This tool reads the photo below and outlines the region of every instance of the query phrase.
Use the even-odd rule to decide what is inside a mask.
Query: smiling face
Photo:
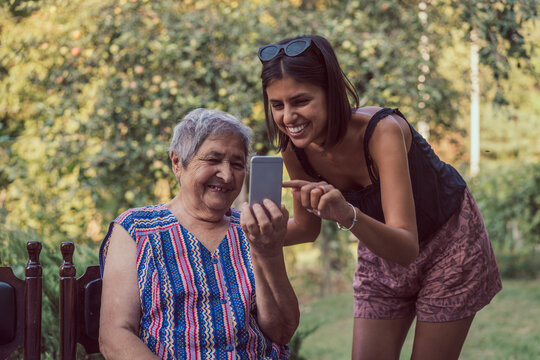
[[[314,142],[319,145],[323,145],[326,138],[327,120],[326,94],[322,88],[308,83],[300,83],[290,77],[285,78],[274,81],[267,86],[266,92],[271,109],[274,121],[279,129],[289,137],[296,147],[303,148]]]
[[[184,169],[174,152],[171,157],[173,164],[173,170],[181,185],[180,193],[184,206],[199,217],[205,218],[209,215],[224,215],[240,192],[244,181],[246,164],[246,156],[242,139],[237,135],[209,136],[203,143]]]

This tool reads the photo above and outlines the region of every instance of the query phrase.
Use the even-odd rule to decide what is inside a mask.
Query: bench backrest
[[[61,250],[63,258],[63,262],[60,268],[60,326],[61,360],[71,360],[76,358],[76,343],[82,344],[88,354],[99,353],[99,322],[101,299],[101,290],[102,284],[100,270],[99,266],[95,265],[87,267],[85,272],[81,277],[75,278],[76,270],[72,260],[75,245],[71,242],[65,242],[61,244]]]
[[[27,248],[29,259],[25,271],[25,279],[22,280],[15,276],[11,267],[0,267],[0,320],[0,359],[7,359],[11,353],[20,348],[24,348],[24,359],[40,359],[42,303],[42,269],[39,259],[42,246],[41,242],[33,241],[27,243]]]

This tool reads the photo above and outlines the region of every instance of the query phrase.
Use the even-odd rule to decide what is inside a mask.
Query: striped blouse
[[[254,276],[250,253],[249,244],[240,227],[240,212],[232,208],[231,223],[227,233],[217,249],[212,253],[178,222],[174,215],[163,204],[127,210],[112,222],[100,248],[100,264],[102,273],[114,222],[127,230],[136,243],[138,281],[141,300],[141,313],[139,337],[161,359],[289,359],[289,347],[271,342],[262,332],[257,323]]]

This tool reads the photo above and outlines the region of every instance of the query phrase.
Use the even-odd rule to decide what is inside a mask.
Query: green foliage
[[[39,4],[40,0],[6,0],[9,11],[13,16],[20,17],[28,16],[34,11],[39,10]]]
[[[525,40],[526,24],[529,20],[536,19],[538,15],[538,0],[524,0],[520,1],[510,0],[474,0],[468,2],[450,1],[459,20],[465,25],[468,36],[472,30],[477,31],[481,48],[479,52],[481,63],[488,66],[492,72],[497,88],[493,98],[494,102],[500,105],[509,104],[503,88],[503,79],[508,79],[511,72],[511,59],[517,59],[521,60],[530,58],[534,51],[534,42],[527,43]]]
[[[338,230],[335,222],[331,221],[323,220],[321,233],[314,245],[319,250],[320,254],[318,258],[320,264],[319,279],[319,287],[321,295],[327,295],[349,287],[352,280],[352,276],[356,262],[356,258],[352,256],[349,237],[350,233]],[[355,246],[357,243],[357,239],[353,237],[351,240]]]
[[[486,104],[482,109],[481,132],[482,136],[481,141],[481,147],[483,162],[482,166],[489,173],[494,168],[502,166],[503,168],[514,163],[519,160],[527,162],[536,161],[540,161],[540,128],[538,125],[540,117],[540,107],[536,108],[532,107],[526,110],[524,106],[517,107],[509,106],[503,110],[495,108]]]
[[[418,4],[394,0],[381,3],[365,1],[330,2],[294,0],[276,3],[266,0],[249,2],[201,0],[172,1],[82,0],[52,0],[48,1],[12,1],[0,8],[1,29],[0,64],[0,203],[9,211],[8,220],[22,227],[33,229],[50,241],[97,241],[102,237],[108,222],[126,208],[165,201],[176,191],[176,181],[170,172],[166,148],[176,121],[189,110],[201,106],[219,108],[237,115],[255,130],[255,151],[263,155],[272,149],[265,135],[259,79],[260,64],[254,53],[260,45],[294,34],[317,33],[327,36],[335,46],[344,69],[360,92],[362,104],[399,106],[413,122],[426,120],[434,137],[445,129],[455,128],[456,103],[446,99],[462,97],[439,69],[438,62],[451,34],[437,25],[461,28],[457,20],[470,6],[468,2],[440,3],[423,9],[428,21],[420,19]],[[534,13],[525,11],[528,2],[515,9],[518,17],[505,20],[515,30]],[[498,54],[501,63],[508,57],[525,53],[504,48]],[[497,42],[502,30],[496,28],[486,43]],[[427,38],[429,56],[425,56],[419,46]],[[475,22],[491,21],[489,17],[477,17]],[[26,14],[15,9],[40,9]]]
[[[469,183],[477,200],[492,242],[497,250],[506,251],[528,250],[540,245],[540,164],[535,163],[528,165],[517,164],[499,168],[493,171],[484,173],[481,177]]]
[[[500,273],[503,278],[522,279],[536,279],[540,274],[540,257],[536,252],[532,251],[504,252],[500,250],[496,255],[497,263]]]
[[[318,323],[308,327],[302,327],[297,330],[294,335],[289,344],[290,352],[290,360],[307,360],[307,358],[301,355],[301,351],[300,350],[303,343],[306,338],[307,337],[316,331],[319,326],[323,325],[322,323]]]
[[[540,241],[540,164],[511,164],[503,166],[500,161],[496,169],[486,170],[480,177],[468,182],[481,210],[490,238],[495,250],[498,265],[501,275],[505,278],[534,278],[540,274],[540,259],[538,252]]]
[[[316,359],[348,359],[351,355],[351,350],[353,323],[353,294],[349,287],[349,290],[335,294],[318,298],[306,304],[302,303],[300,324],[297,333],[303,334],[301,343],[298,350],[298,358],[302,358],[311,360]]]

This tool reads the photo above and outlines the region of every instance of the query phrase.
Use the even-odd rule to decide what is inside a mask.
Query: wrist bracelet
[[[351,226],[347,228],[343,226],[336,221],[337,226],[339,230],[345,231],[349,231],[353,228],[357,221],[357,216],[356,209],[353,205],[348,202],[346,203],[353,209],[354,215],[354,217]]]

